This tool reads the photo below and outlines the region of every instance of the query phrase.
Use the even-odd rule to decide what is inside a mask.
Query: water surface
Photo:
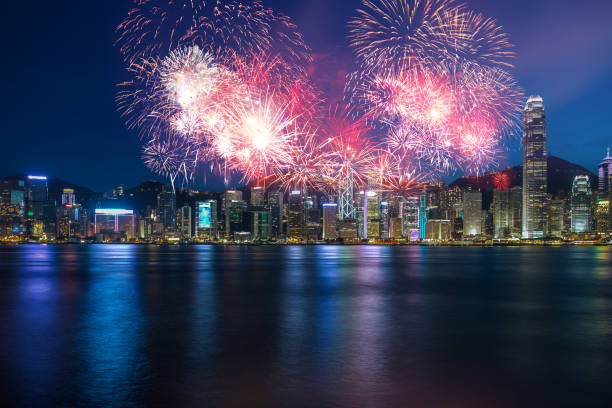
[[[172,247],[121,245],[57,246],[26,245],[0,248],[0,391],[4,406],[258,406],[337,407],[446,406],[484,407],[501,406],[610,406],[612,401],[612,249],[600,247],[552,248],[491,248],[347,246],[304,246],[268,247],[206,246]]]

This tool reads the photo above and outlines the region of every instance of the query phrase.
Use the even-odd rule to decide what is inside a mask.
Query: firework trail
[[[291,19],[264,7],[260,0],[254,0],[243,3],[230,0],[134,0],[134,6],[129,12],[127,17],[117,28],[118,38],[116,43],[120,48],[126,62],[130,65],[142,59],[153,57],[164,57],[177,48],[196,45],[221,59],[237,55],[253,57],[262,54],[272,53],[280,55],[286,63],[295,67],[304,66],[310,61],[310,51]]]
[[[431,169],[430,175],[448,174],[460,171],[479,174],[492,165],[501,153],[504,140],[518,130],[518,119],[523,96],[514,79],[504,68],[511,66],[510,60],[514,55],[507,35],[495,21],[468,10],[466,6],[447,0],[363,0],[363,7],[349,23],[349,37],[360,69],[349,76],[346,89],[347,99],[361,115],[368,116],[370,124],[386,134],[382,146],[397,155],[403,166]]]

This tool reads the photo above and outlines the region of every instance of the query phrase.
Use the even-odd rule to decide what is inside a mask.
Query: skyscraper
[[[287,235],[288,239],[296,242],[302,240],[304,236],[304,209],[301,191],[296,190],[289,193],[288,212],[288,228]]]
[[[250,205],[255,206],[262,206],[264,205],[265,197],[265,191],[263,187],[259,186],[254,186],[256,187],[251,187],[250,194]]]
[[[381,222],[380,213],[379,196],[377,192],[373,191],[366,191],[366,196],[364,212],[365,228],[365,236],[364,238],[372,240],[378,239],[381,237],[380,232]]]
[[[409,239],[415,234],[418,240],[419,235],[420,237],[419,230],[420,219],[419,214],[419,197],[411,197],[402,202],[401,207],[402,231],[402,237]]]
[[[272,238],[279,238],[283,233],[282,229],[283,223],[283,199],[284,197],[282,191],[276,191],[268,193],[268,207],[270,210],[270,233]]]
[[[192,211],[189,205],[185,204],[184,206],[180,208],[177,212],[177,227],[179,235],[181,238],[186,240],[191,238],[192,234]]]
[[[48,197],[47,176],[42,176],[30,175],[27,177],[26,192],[26,232],[28,237],[40,237],[43,233],[45,213],[45,207],[48,201]]]
[[[337,215],[338,205],[335,203],[323,203],[323,240],[334,240],[338,238],[338,224]]]
[[[573,233],[577,233],[590,232],[591,222],[591,191],[590,182],[588,176],[584,175],[585,176],[575,176],[572,187],[571,206],[571,228]]]
[[[156,211],[157,221],[163,224],[164,232],[175,232],[176,228],[176,196],[173,187],[170,185],[164,185],[161,192],[157,195],[157,206]]]
[[[522,238],[529,239],[543,237],[546,233],[546,210],[547,176],[546,119],[543,99],[539,96],[530,96],[527,101],[524,113],[523,158],[523,185]]]
[[[521,234],[520,216],[521,210],[521,203],[522,199],[521,188],[517,186],[510,189],[498,189],[494,190],[493,203],[493,211],[494,233],[494,238],[520,238]]]
[[[218,225],[217,202],[216,200],[210,200],[203,202],[196,202],[196,212],[195,229],[196,235],[199,239],[208,240],[214,240],[218,238]]]
[[[472,236],[481,235],[482,231],[482,193],[479,191],[466,191],[463,196],[463,215],[464,213],[463,232],[464,236]]]
[[[612,171],[612,157],[610,157],[610,148],[608,148],[606,156],[598,166],[598,190],[599,198],[606,199],[608,198],[609,188],[610,187],[609,182],[610,174]]]

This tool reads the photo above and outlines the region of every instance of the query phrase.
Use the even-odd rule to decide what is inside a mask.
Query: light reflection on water
[[[56,246],[27,245],[0,249],[0,349],[3,398],[9,405],[124,406],[160,405],[195,406],[396,406],[401,405],[432,406],[513,406],[525,401],[549,405],[594,405],[611,401],[607,379],[612,369],[612,250],[608,248],[443,248],[371,246],[307,246],[261,247],[213,246],[173,247],[116,245]]]

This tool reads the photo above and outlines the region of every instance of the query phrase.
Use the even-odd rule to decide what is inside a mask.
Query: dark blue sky
[[[14,2],[3,7],[3,61],[0,65],[3,80],[2,117],[2,147],[0,151],[0,176],[15,173],[43,173],[100,191],[121,184],[131,186],[154,177],[141,162],[138,137],[128,130],[116,110],[115,102],[116,84],[127,79],[118,50],[114,45],[115,28],[131,6],[131,0],[64,0],[58,2],[40,1]],[[547,108],[549,152],[594,170],[612,139],[611,115],[612,71],[612,2],[608,0],[468,0],[471,7],[497,19],[509,34],[518,54],[513,72],[527,94],[542,94]],[[346,22],[361,0],[265,0],[265,4],[294,18],[315,53],[332,55],[339,63],[331,63],[327,74],[340,85],[344,65],[350,68],[351,56],[344,37]],[[506,164],[520,163],[520,146],[515,142]]]

